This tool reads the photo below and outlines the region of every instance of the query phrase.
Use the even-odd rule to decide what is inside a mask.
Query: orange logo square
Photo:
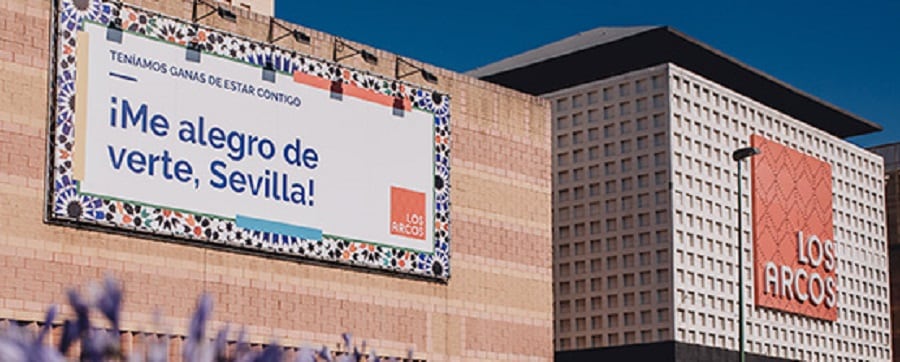
[[[393,235],[397,235],[414,239],[425,240],[426,236],[425,203],[425,195],[424,193],[391,186],[391,209],[390,232]]]
[[[751,135],[751,144],[762,152],[751,159],[752,173],[752,205],[755,297],[756,305],[825,320],[837,320],[837,245],[833,238],[832,181],[831,167],[828,163],[757,135]]]

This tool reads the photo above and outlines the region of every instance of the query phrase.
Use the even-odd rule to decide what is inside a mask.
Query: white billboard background
[[[48,222],[221,247],[235,248],[296,259],[312,259],[447,280],[449,276],[450,207],[450,113],[448,96],[412,85],[122,3],[100,0],[77,4],[72,0],[61,0],[55,9],[54,108],[50,120]],[[209,169],[217,161],[225,178],[233,171],[254,179],[275,173],[307,189],[315,182],[315,192],[301,204],[211,186],[210,181],[220,181]],[[202,116],[207,138],[212,127],[272,142],[275,153],[271,159],[259,158],[258,148],[241,160],[228,159],[228,150],[181,141],[178,135],[183,119],[196,126]],[[297,139],[319,156],[314,167],[298,167],[282,161],[283,147]],[[147,173],[147,158],[168,154],[172,161],[191,165],[192,173],[182,181],[170,179],[175,164],[164,165],[157,158],[153,175]],[[145,105],[149,130],[119,124],[126,100],[135,113]],[[223,89],[207,78],[211,76],[238,85],[251,85],[267,94]],[[199,61],[184,46],[193,41],[204,51]],[[291,95],[287,102],[260,97],[270,93]],[[408,220],[418,220],[425,230],[401,224],[404,212]],[[175,68],[205,75],[203,79],[184,77]],[[280,73],[263,72],[261,66],[269,60]],[[330,86],[341,84],[344,90],[331,93]],[[400,101],[405,111],[392,109]],[[114,22],[123,30],[106,27]],[[161,128],[161,116],[169,125]],[[251,188],[246,181],[237,187]]]
[[[425,220],[433,220],[434,205],[433,114],[415,110],[396,116],[391,107],[346,95],[340,99],[332,99],[330,91],[295,82],[289,75],[277,74],[275,83],[263,81],[261,68],[204,53],[200,62],[187,61],[184,47],[125,33],[120,43],[107,40],[107,27],[85,22],[84,29],[89,37],[88,88],[78,92],[87,95],[85,134],[77,138],[84,141],[84,176],[79,189],[84,193],[229,218],[243,216],[320,230],[326,235],[430,252],[433,248],[433,222],[426,222],[425,241],[390,234],[390,188],[394,186],[425,193]],[[212,187],[211,182],[221,183],[222,179],[211,171],[210,166],[217,159],[227,165],[217,169],[227,177],[235,170],[255,179],[277,173],[309,189],[310,179],[314,184],[314,192],[305,205],[252,195],[247,184],[242,194],[232,189]],[[229,147],[219,149],[181,141],[179,135],[182,120],[190,121],[197,130],[202,116],[206,138],[214,125],[225,132],[242,132],[246,145],[250,135],[270,139],[274,146],[274,157],[265,160],[259,153],[259,147],[248,148],[243,159],[236,161],[228,157]],[[151,155],[162,155],[166,150],[171,157],[170,170],[178,159],[192,165],[193,177],[188,183],[166,178],[158,161],[153,175],[131,170],[127,164],[129,158],[138,162],[133,165],[136,170],[149,167],[140,163],[141,156],[130,156],[130,152],[138,152],[148,159]],[[298,141],[305,148],[313,148],[319,157],[314,169],[288,164],[283,157],[283,148]],[[147,130],[128,122],[126,128],[122,127],[123,104],[128,101],[133,113],[146,104]],[[213,85],[216,77],[254,87],[249,94]],[[154,135],[151,118],[160,114],[169,122],[166,136]],[[301,99],[300,106],[264,98],[270,93],[283,93]],[[195,73],[193,80],[183,77],[184,71]],[[116,113],[115,125],[111,125],[113,109]],[[167,71],[164,75],[159,65],[164,63]]]

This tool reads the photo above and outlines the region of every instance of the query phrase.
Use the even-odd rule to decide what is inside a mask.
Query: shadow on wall
[[[568,351],[558,351],[555,355],[555,362],[621,361],[675,361],[706,362],[739,361],[739,351],[687,343],[671,341],[639,344]],[[746,362],[785,362],[790,360],[754,354],[746,354]]]

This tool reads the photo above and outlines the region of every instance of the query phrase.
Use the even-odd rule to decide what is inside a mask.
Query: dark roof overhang
[[[468,72],[473,76],[530,94],[539,95],[633,71],[666,63],[673,63],[817,128],[842,138],[866,134],[882,130],[880,125],[844,110],[804,92],[729,56],[670,27],[653,27],[621,38],[601,42],[567,53],[547,56],[534,62],[516,65],[515,59],[529,52]],[[507,69],[497,69],[500,64]]]

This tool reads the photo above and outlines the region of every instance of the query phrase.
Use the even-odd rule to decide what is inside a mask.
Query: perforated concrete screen
[[[883,361],[891,359],[883,169],[880,158],[846,141],[819,130],[677,66],[671,66],[671,85],[674,227],[675,338],[679,341],[738,350],[738,278],[744,278],[747,352],[790,359],[836,361]],[[762,153],[745,162],[740,196],[737,192],[736,166],[730,152],[752,144],[760,147]],[[776,279],[781,292],[766,294],[766,265],[771,261],[777,269]],[[742,197],[743,250],[737,250],[737,197]],[[834,297],[829,301],[829,278],[835,278]],[[736,269],[739,251],[744,259],[744,271]],[[812,295],[823,300],[816,306],[809,299]],[[808,296],[803,303],[796,291]]]
[[[556,349],[562,351],[673,341],[733,351],[738,351],[738,278],[743,278],[748,353],[800,360],[870,361],[890,359],[886,244],[884,220],[882,166],[876,156],[678,66],[667,64],[609,78],[545,95],[554,102],[554,214]],[[751,145],[752,134],[764,152],[743,164],[741,196],[737,192],[737,174],[731,151]],[[789,267],[791,283],[778,284],[769,301],[757,302],[755,296],[765,291],[765,267],[770,261],[777,267],[776,283],[786,278],[781,266]],[[785,188],[772,195],[753,192],[753,172],[767,179],[759,185],[777,182]],[[737,198],[742,197],[743,251],[737,248]],[[756,196],[780,201],[771,211],[753,209]],[[799,232],[803,233],[804,254],[798,252]],[[776,239],[769,224],[785,230]],[[744,271],[737,270],[739,252],[744,259]],[[801,213],[784,209],[792,206],[805,208]],[[766,167],[784,169],[779,173],[763,171]],[[793,299],[783,299],[786,284]]]

